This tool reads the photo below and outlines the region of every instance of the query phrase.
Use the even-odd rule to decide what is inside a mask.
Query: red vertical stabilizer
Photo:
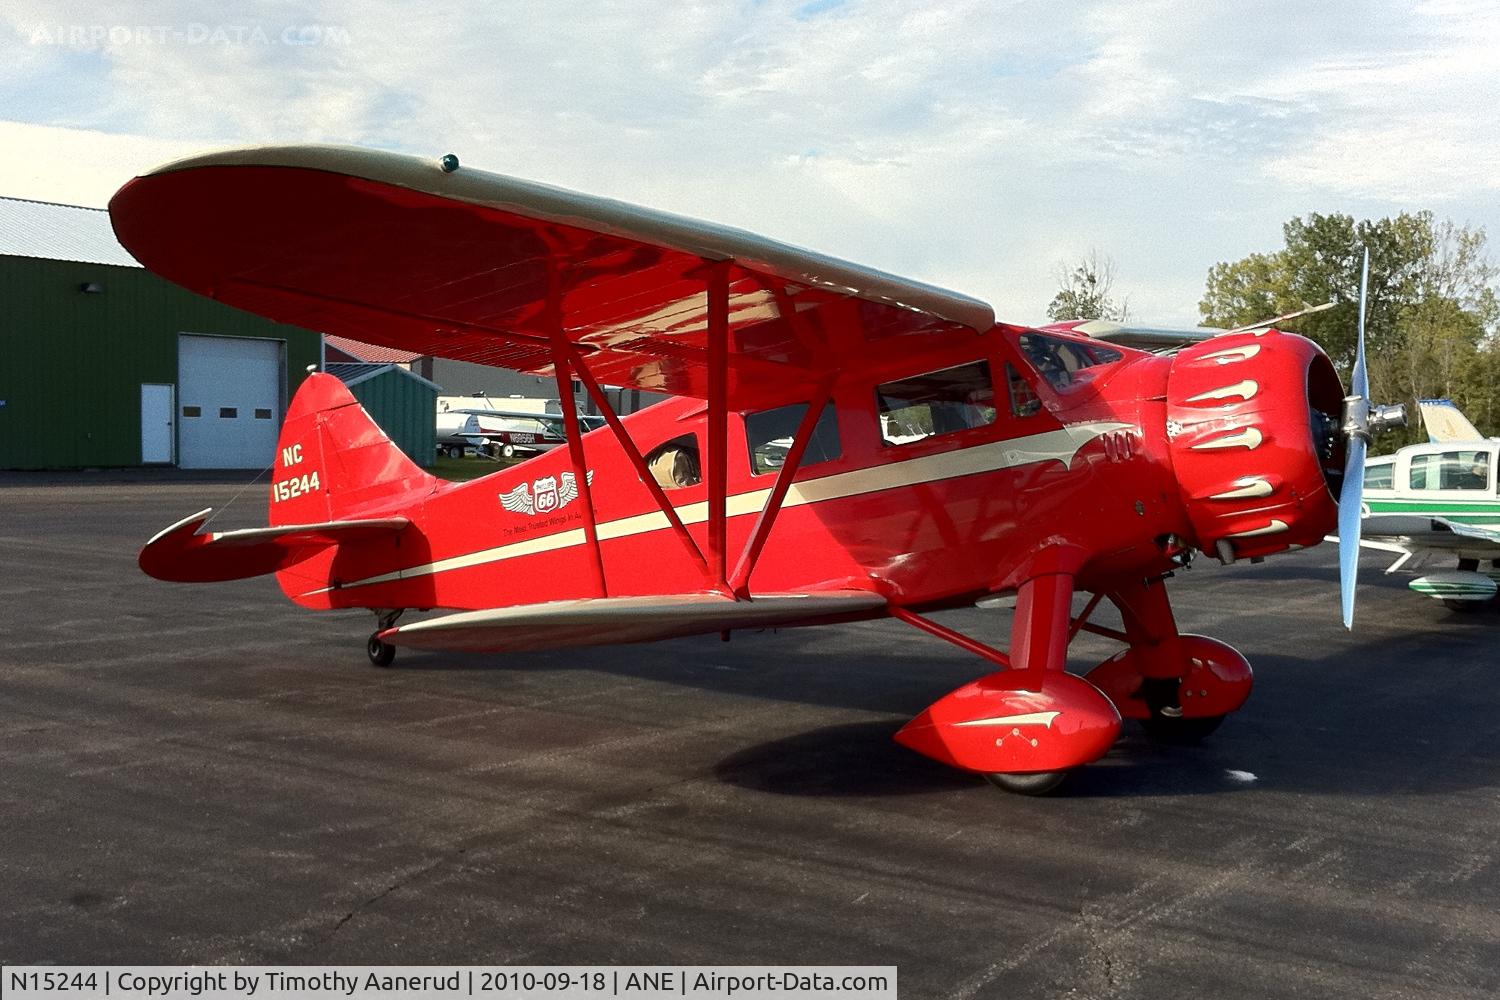
[[[316,372],[308,377],[293,399],[283,425],[274,462],[269,501],[269,523],[273,526],[351,519],[403,497],[418,501],[432,491],[438,480],[421,470],[386,436],[338,378]]]

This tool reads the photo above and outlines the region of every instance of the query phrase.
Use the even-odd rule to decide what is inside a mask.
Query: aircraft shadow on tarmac
[[[1322,655],[1280,655],[1250,650],[1257,669],[1257,689],[1247,706],[1198,748],[1156,745],[1128,720],[1111,754],[1073,775],[1059,794],[1075,797],[1225,794],[1251,790],[1354,795],[1433,794],[1496,783],[1481,751],[1500,704],[1487,680],[1488,637],[1494,613],[1489,609],[1474,615],[1452,615],[1460,629],[1435,619],[1423,630],[1331,643]],[[877,624],[841,639],[825,631],[787,631],[726,645],[713,638],[686,639],[648,645],[528,655],[519,670],[593,670],[642,680],[687,685],[720,694],[890,715],[883,719],[831,725],[746,747],[716,762],[714,775],[725,783],[772,794],[818,796],[890,796],[988,790],[980,778],[943,767],[892,742],[892,733],[937,697],[976,676],[975,661],[939,646],[891,648]],[[518,668],[514,657],[433,655],[406,659],[408,667],[470,670]]]
[[[1467,755],[1475,740],[1461,737],[1440,705],[1430,704],[1404,712],[1403,727],[1433,734],[1394,754],[1371,737],[1370,726],[1352,717],[1326,719],[1314,730],[1246,708],[1249,718],[1228,721],[1217,735],[1196,748],[1153,744],[1134,723],[1126,721],[1120,739],[1105,758],[1074,773],[1056,795],[1074,798],[1231,794],[1256,790],[1300,794],[1367,796],[1440,794],[1496,784],[1493,771]],[[963,774],[905,750],[891,739],[903,718],[825,727],[751,746],[724,757],[713,769],[721,782],[772,794],[799,796],[893,796],[953,792],[986,787],[977,776]]]
[[[959,772],[911,752],[895,743],[890,736],[905,720],[895,719],[826,727],[750,747],[725,757],[714,766],[715,778],[728,784],[778,795],[825,797],[891,796],[976,791],[999,795],[977,776]],[[1226,776],[1224,762],[1205,759],[1202,750],[1155,747],[1127,728],[1120,742],[1103,761],[1079,770],[1057,794],[1072,798],[1161,794],[1182,795],[1232,792],[1245,786]]]

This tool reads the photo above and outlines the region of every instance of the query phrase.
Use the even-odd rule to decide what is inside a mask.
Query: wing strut
[[[579,378],[632,465],[640,481],[646,485],[659,509],[667,519],[675,534],[710,584],[715,582],[705,556],[682,522],[675,508],[647,466],[642,455],[612,407],[598,382],[579,355],[569,344],[566,350],[572,370]]]
[[[1014,669],[1011,657],[1003,652],[920,615],[901,607],[890,607],[890,614],[895,618],[977,655],[997,665],[1003,670]]]
[[[554,372],[576,484],[583,507],[585,536],[592,554],[599,596],[608,597],[606,576],[597,529],[597,518],[592,496],[576,406],[573,401],[571,356],[573,352],[564,332],[561,302],[561,282],[556,261],[561,257],[551,248],[546,269],[548,281],[545,322],[550,338]]]
[[[729,337],[728,306],[729,298],[728,261],[715,261],[707,265],[708,349],[707,478],[708,506],[708,537],[714,582],[726,595],[732,593],[728,583],[727,560],[727,414]]]
[[[743,600],[749,597],[749,581],[770,531],[778,515],[785,497],[800,466],[801,461],[823,411],[830,399],[835,376],[831,375],[824,379],[818,390],[817,395],[810,403],[795,434],[792,446],[787,455],[771,492],[755,524],[750,538],[740,556],[730,581],[733,592]]]

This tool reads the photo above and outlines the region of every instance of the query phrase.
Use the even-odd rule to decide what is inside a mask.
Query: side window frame
[[[798,467],[798,471],[840,460],[845,455],[836,401],[831,395],[825,402],[812,431],[812,437]],[[780,435],[757,443],[757,434],[752,433],[752,421],[758,418],[794,409],[798,411],[790,424],[790,435],[793,440],[811,402],[806,401],[741,414],[741,423],[744,436],[746,458],[749,475],[755,477],[779,474],[783,464],[769,465],[762,469],[757,464],[757,448],[775,443],[788,435]],[[832,452],[823,446],[816,454],[813,447],[832,443]]]
[[[1010,358],[1003,360],[1003,367],[1006,377],[1006,388],[1012,417],[1018,419],[1027,419],[1043,412],[1043,401],[1035,386],[1027,380],[1021,368]]]
[[[703,485],[703,461],[702,448],[697,433],[688,432],[663,441],[642,456],[647,468],[659,486],[665,491],[694,489]],[[672,458],[671,452],[681,453],[681,458]]]
[[[1407,462],[1406,491],[1415,494],[1440,494],[1462,496],[1477,494],[1487,495],[1491,494],[1495,474],[1493,453],[1483,448],[1449,448],[1442,450],[1427,450],[1411,455]],[[1474,473],[1473,468],[1483,468],[1482,473]]]
[[[971,360],[888,379],[874,385],[872,392],[876,422],[877,439],[882,449],[913,447],[929,441],[994,430],[1000,424],[994,373],[998,358],[988,354]],[[982,368],[989,392],[988,403],[981,403],[964,399],[938,400],[958,406],[981,407],[989,410],[988,418],[964,426],[938,429],[934,423],[932,430],[913,437],[909,440],[892,440],[887,431],[887,419],[890,415],[925,405],[929,408],[929,420],[933,415],[931,409],[933,400],[913,403],[904,406],[887,408],[887,400],[900,397],[886,395],[883,389],[900,387],[905,383],[913,383],[924,378],[971,367]]]
[[[1092,370],[1115,364],[1125,358],[1122,352],[1106,344],[1082,342],[1066,337],[1035,330],[1028,330],[1017,334],[1014,343],[1016,353],[1053,393],[1067,393],[1075,388],[1092,380],[1096,373]],[[1027,345],[1030,340],[1052,348],[1048,356],[1055,364],[1045,365]],[[1077,357],[1081,356],[1086,362],[1069,368],[1062,356],[1064,350]]]

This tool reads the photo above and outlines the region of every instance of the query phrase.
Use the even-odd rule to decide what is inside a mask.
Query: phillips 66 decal
[[[524,482],[505,493],[499,494],[499,502],[507,511],[528,516],[551,513],[565,507],[579,496],[575,473],[564,472],[559,476],[547,476],[538,478],[531,482]],[[587,473],[589,486],[593,483],[594,474],[592,470]]]

